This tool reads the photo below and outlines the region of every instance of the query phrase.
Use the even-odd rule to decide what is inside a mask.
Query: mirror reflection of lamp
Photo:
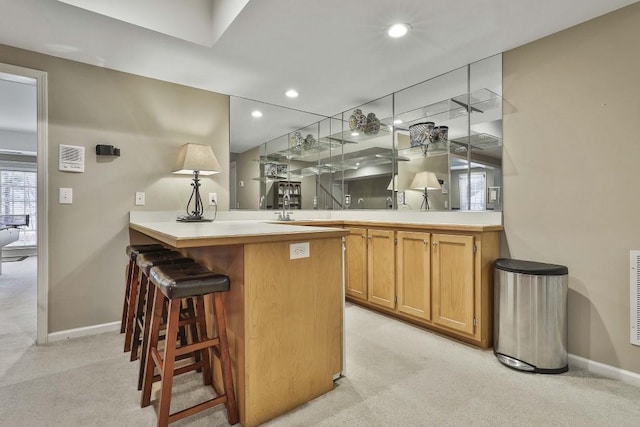
[[[387,190],[395,192],[399,197],[398,201],[401,205],[406,206],[406,200],[405,193],[404,191],[400,191],[398,187],[398,176],[399,175],[395,174],[392,180],[391,179],[388,185]]]
[[[423,190],[423,201],[421,205],[422,210],[424,205],[426,210],[430,210],[430,204],[428,198],[428,190],[432,190],[441,189],[441,185],[435,174],[433,172],[425,171],[417,172],[408,188],[416,190]]]
[[[173,173],[180,174],[193,174],[192,192],[186,207],[187,215],[178,218],[178,221],[189,222],[200,222],[213,221],[210,219],[205,219],[203,215],[204,208],[200,194],[200,184],[199,175],[210,175],[220,173],[221,169],[220,165],[211,147],[212,146],[188,143],[181,147],[177,160],[173,169]],[[193,211],[189,211],[192,200],[194,204]]]

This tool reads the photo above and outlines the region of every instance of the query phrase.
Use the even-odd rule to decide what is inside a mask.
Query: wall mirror
[[[236,209],[277,209],[278,181],[294,181],[300,177],[292,175],[292,168],[297,166],[293,162],[289,147],[289,136],[299,132],[305,136],[310,133],[316,139],[318,134],[318,124],[327,120],[324,116],[237,97],[230,97],[230,206]],[[306,193],[298,197],[296,209],[313,209],[313,197],[315,193],[313,180],[306,179],[305,185],[298,188]]]
[[[294,110],[239,98],[231,97],[231,205],[241,209],[390,209],[413,210],[502,210],[502,56],[497,55],[455,70],[329,117]],[[256,119],[250,113],[261,110],[262,116]]]

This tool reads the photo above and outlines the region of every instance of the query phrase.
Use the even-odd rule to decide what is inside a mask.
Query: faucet
[[[362,202],[363,209],[364,207],[364,202],[365,202],[364,198],[360,197],[359,199],[358,197],[357,204],[359,207]]]
[[[282,201],[283,208],[282,212],[279,212],[278,216],[278,220],[281,221],[289,221],[293,220],[291,219],[287,210],[290,206],[290,199],[288,191],[283,195],[283,203]]]
[[[387,208],[390,209],[394,208],[393,207],[393,199],[391,197],[387,197],[386,200],[387,204]]]

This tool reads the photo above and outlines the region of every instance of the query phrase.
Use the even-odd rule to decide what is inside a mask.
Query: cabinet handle
[[[435,247],[437,247],[437,242],[433,242],[432,245]]]

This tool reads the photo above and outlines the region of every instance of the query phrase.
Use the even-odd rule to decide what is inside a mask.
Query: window
[[[486,172],[471,172],[470,177],[470,186],[471,190],[470,195],[470,207],[467,199],[469,179],[467,173],[459,175],[460,203],[460,210],[486,210]]]
[[[30,223],[28,227],[21,227],[19,240],[7,246],[9,247],[24,246],[37,246],[37,241],[36,206],[37,172],[32,171],[2,170],[0,173],[0,214],[5,215],[21,215],[28,214]]]

